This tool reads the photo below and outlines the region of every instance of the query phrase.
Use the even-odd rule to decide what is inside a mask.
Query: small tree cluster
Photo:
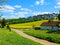
[[[3,29],[6,25],[7,29],[9,29],[10,32],[11,30],[11,29],[9,25],[6,21],[5,18],[3,18],[1,24],[1,26]]]
[[[6,27],[6,22],[5,18],[3,18],[1,23],[1,27],[4,28],[5,25]]]

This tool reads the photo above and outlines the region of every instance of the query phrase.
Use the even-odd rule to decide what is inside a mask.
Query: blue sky
[[[32,16],[40,14],[46,14],[56,12],[57,13],[60,9],[60,0],[9,0],[2,5],[2,6],[0,4],[0,7],[4,7],[5,8],[0,9],[0,14],[3,14],[3,16],[1,17],[6,18],[13,18],[26,17]]]

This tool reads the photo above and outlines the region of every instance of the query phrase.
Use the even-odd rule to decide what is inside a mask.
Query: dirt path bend
[[[24,37],[34,41],[45,45],[60,45],[60,44],[58,44],[46,41],[46,40],[39,39],[34,37],[27,34],[23,33],[24,32],[16,29],[11,29],[20,35]]]

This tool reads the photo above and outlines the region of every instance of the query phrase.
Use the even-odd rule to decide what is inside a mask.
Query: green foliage
[[[24,30],[25,33],[33,36],[38,38],[46,40],[57,43],[60,43],[60,34],[56,33],[52,32],[54,33],[46,33],[50,31],[46,30],[25,30],[27,31]]]
[[[42,19],[37,19],[33,18],[33,19],[24,18],[21,18],[17,19],[10,19],[6,20],[10,23],[8,24],[13,24],[24,23],[36,21],[40,20]]]
[[[3,18],[1,24],[1,25],[3,29],[5,25],[6,27],[6,22],[5,18]]]
[[[60,21],[60,15],[59,13],[58,18]]]
[[[8,29],[5,28],[1,29],[0,27],[0,45],[43,45],[38,43],[37,43],[33,41],[23,37],[12,31],[10,32],[9,33]]]
[[[7,23],[6,27],[7,25],[7,30],[8,28],[10,32],[11,30],[11,29],[9,25]]]

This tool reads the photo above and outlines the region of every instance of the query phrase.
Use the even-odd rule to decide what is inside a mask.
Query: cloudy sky
[[[60,0],[8,0],[8,2],[6,2],[1,6],[0,4],[0,7],[5,7],[1,9],[0,10],[0,14],[3,14],[3,16],[1,17],[6,18],[13,18],[26,17],[33,16],[39,14],[49,13],[58,12],[60,9]]]

